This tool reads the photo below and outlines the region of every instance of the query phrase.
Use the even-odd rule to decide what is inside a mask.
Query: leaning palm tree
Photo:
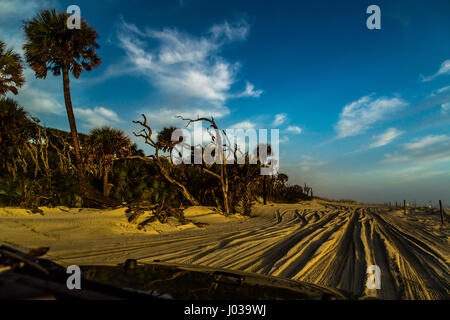
[[[87,139],[87,143],[86,150],[88,154],[88,165],[93,169],[92,171],[103,177],[103,194],[106,198],[109,194],[108,176],[112,169],[113,161],[125,157],[131,153],[131,140],[125,135],[123,131],[115,129],[106,126],[101,128],[96,128],[91,131]]]
[[[96,42],[98,36],[97,31],[90,26],[83,18],[81,21],[81,29],[68,29],[66,23],[69,16],[66,12],[57,13],[53,8],[52,10],[44,10],[32,19],[24,22],[25,40],[24,48],[26,61],[34,71],[37,78],[45,79],[49,70],[56,76],[63,75],[63,79],[64,97],[75,153],[80,190],[82,197],[86,196],[86,186],[84,169],[81,157],[78,136],[75,119],[72,106],[69,81],[69,71],[77,79],[84,70],[88,71],[100,65],[101,60],[97,55],[95,50],[100,47]]]
[[[23,69],[22,60],[19,54],[15,53],[12,49],[6,49],[6,46],[4,42],[0,41],[0,95],[5,95],[9,91],[16,95],[18,94],[18,89],[24,84],[25,80],[23,73]]]

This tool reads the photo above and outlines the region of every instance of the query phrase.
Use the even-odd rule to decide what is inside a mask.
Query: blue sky
[[[129,135],[137,128],[131,123],[142,113],[147,114],[152,125],[156,130],[168,125],[182,125],[173,114],[214,116],[222,127],[267,128],[280,128],[280,169],[289,175],[291,183],[309,183],[318,195],[374,202],[409,200],[421,202],[441,199],[450,203],[450,2],[446,0],[418,1],[199,1],[192,0],[162,1],[124,1],[0,0],[0,38],[21,52],[23,40],[21,21],[32,16],[42,8],[66,9],[71,3],[81,7],[81,14],[100,34],[98,55],[104,60],[99,68],[71,81],[72,97],[80,132],[87,132],[94,127],[107,124],[122,129]],[[24,107],[48,126],[69,130],[64,107],[61,78],[50,76],[45,80],[34,79],[33,71],[26,69],[27,84],[17,97]],[[366,8],[374,3],[381,8],[381,30],[367,30],[366,25]]]

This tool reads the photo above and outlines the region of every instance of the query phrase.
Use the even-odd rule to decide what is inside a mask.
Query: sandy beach
[[[47,257],[65,265],[119,264],[129,257],[144,262],[159,261],[219,267],[271,275],[347,290],[357,295],[373,296],[384,299],[448,299],[450,286],[449,249],[449,227],[441,226],[438,215],[415,212],[404,216],[402,210],[394,211],[385,208],[314,200],[297,204],[283,204],[259,205],[254,208],[251,218],[240,216],[224,217],[205,207],[191,207],[185,210],[185,216],[190,222],[183,224],[174,219],[165,224],[154,222],[139,231],[135,224],[128,223],[125,208],[115,210],[54,208],[43,208],[43,215],[29,213],[25,209],[9,208],[0,208],[0,242],[23,249],[44,246],[50,247]],[[381,289],[375,290],[366,288],[366,270],[368,265],[379,265],[381,272]]]

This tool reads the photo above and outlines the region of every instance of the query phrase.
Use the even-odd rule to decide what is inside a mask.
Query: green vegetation
[[[217,162],[196,164],[173,164],[170,155],[176,144],[170,140],[175,127],[165,128],[158,133],[156,140],[147,118],[135,121],[143,129],[134,135],[154,150],[148,156],[120,130],[108,127],[96,128],[86,135],[77,132],[70,94],[69,71],[77,79],[84,70],[89,71],[102,63],[95,51],[98,47],[96,42],[97,32],[83,20],[81,30],[68,30],[66,24],[67,14],[46,9],[24,24],[26,39],[24,47],[25,60],[35,73],[36,77],[45,79],[49,70],[56,76],[63,74],[64,96],[71,133],[42,126],[37,118],[29,114],[15,100],[4,97],[8,91],[16,94],[24,82],[22,61],[19,55],[10,50],[6,50],[6,45],[0,41],[0,97],[0,133],[0,206],[22,206],[35,209],[39,206],[52,206],[63,205],[71,207],[92,206],[108,207],[126,203],[137,212],[142,212],[142,203],[156,209],[158,219],[164,222],[164,210],[178,216],[182,207],[186,205],[206,205],[216,207],[218,212],[228,215],[238,212],[249,216],[254,201],[273,201],[294,202],[312,197],[312,191],[310,187],[288,186],[288,176],[281,173],[275,176],[260,176],[260,168],[268,164],[259,162],[251,165],[249,153],[238,155],[238,151],[227,145],[221,154],[214,155]],[[213,130],[221,131],[213,118],[183,119],[189,123],[202,120]],[[225,153],[232,151],[236,161],[240,156],[244,160],[242,164],[227,164]],[[191,157],[196,149],[191,146]],[[212,143],[223,144],[211,138]]]
[[[23,68],[22,61],[19,54],[15,53],[12,49],[6,49],[6,46],[4,42],[0,41],[0,95],[5,95],[9,91],[16,95],[18,94],[18,89],[24,84],[25,80],[23,73]]]

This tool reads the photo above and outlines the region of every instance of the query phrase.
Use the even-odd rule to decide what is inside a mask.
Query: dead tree
[[[215,136],[211,135],[212,141],[216,147],[216,151],[214,155],[215,160],[211,163],[206,163],[204,157],[202,157],[202,170],[206,173],[215,177],[219,181],[221,188],[223,196],[223,208],[225,216],[230,214],[229,193],[229,183],[228,174],[226,166],[226,158],[225,154],[226,148],[226,144],[223,143],[220,131],[213,117],[209,118],[200,117],[196,119],[191,119],[178,116],[181,120],[188,121],[186,127],[194,122],[203,121],[208,122],[215,132]],[[213,164],[219,164],[220,168],[220,175],[210,170]],[[226,134],[223,130],[223,132],[226,137]]]
[[[163,159],[159,154],[161,146],[153,140],[152,135],[152,130],[147,121],[146,116],[142,113],[143,121],[134,121],[132,122],[142,126],[143,128],[141,131],[132,133],[137,137],[140,137],[144,139],[146,144],[154,148],[156,154],[145,157],[137,155],[128,157],[129,159],[136,158],[155,164],[158,169],[165,179],[170,183],[176,186],[178,190],[182,193],[186,200],[192,205],[199,205],[199,202],[195,199],[184,185],[171,176],[165,165],[164,160],[169,167],[172,163],[166,159]]]

